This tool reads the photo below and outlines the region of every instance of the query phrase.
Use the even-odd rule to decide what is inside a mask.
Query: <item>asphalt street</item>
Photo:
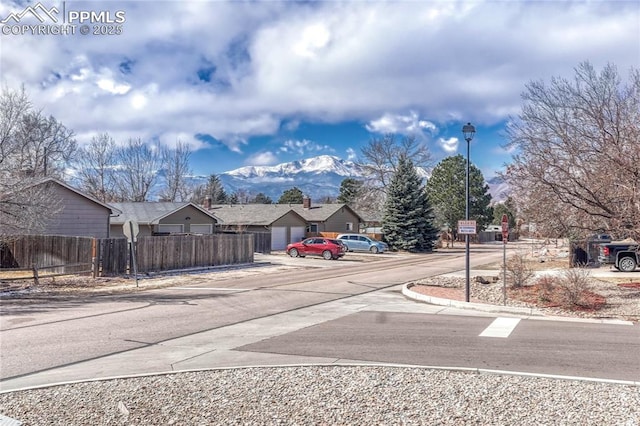
[[[506,310],[496,313],[431,305],[408,299],[402,294],[402,284],[417,279],[463,269],[464,253],[451,251],[445,255],[390,257],[360,264],[290,259],[286,261],[304,261],[304,268],[283,273],[233,278],[214,282],[200,277],[191,284],[116,296],[3,304],[0,317],[1,367],[0,391],[71,381],[196,369],[265,365],[360,363],[385,363],[460,368],[469,368],[640,382],[640,328],[635,325],[513,314]],[[471,268],[498,260],[502,250],[490,248],[474,250]],[[493,324],[497,318],[520,318],[506,321],[506,332]]]

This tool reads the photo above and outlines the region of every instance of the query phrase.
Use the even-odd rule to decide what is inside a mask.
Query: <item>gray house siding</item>
[[[123,230],[123,223],[117,223],[115,224],[111,223],[110,228],[111,237],[114,238],[125,237]],[[143,224],[139,224],[139,231],[138,236],[140,237],[149,236],[153,235],[153,225]]]
[[[354,232],[358,232],[359,226],[359,221],[358,217],[345,207],[342,208],[326,219],[326,221],[318,223],[318,232],[334,232],[339,233]],[[347,223],[352,223],[352,230],[347,229]]]
[[[183,226],[183,232],[191,232],[190,225],[195,224],[201,225],[206,224],[211,224],[215,226],[216,222],[212,217],[207,215],[201,211],[192,206],[186,206],[186,207],[175,212],[160,220],[159,224],[162,225],[166,224],[169,225],[179,224]],[[157,225],[154,232],[158,232],[159,228]]]
[[[191,225],[204,225],[209,225],[212,233],[217,230],[217,222],[216,218],[199,209],[196,205],[185,203],[168,203],[142,202],[138,203],[112,203],[123,213],[111,219],[111,232],[113,237],[124,237],[123,225],[128,219],[138,223],[139,231],[139,236],[150,236],[160,233],[200,233],[201,231],[191,229]]]
[[[46,228],[41,234],[48,235],[83,236],[102,238],[109,238],[109,222],[110,210],[62,186],[55,184],[51,184],[51,198],[59,202],[60,210],[47,224]]]

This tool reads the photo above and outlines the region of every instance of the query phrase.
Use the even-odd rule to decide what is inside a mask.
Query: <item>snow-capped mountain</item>
[[[492,198],[492,204],[503,203],[511,193],[511,188],[501,177],[497,176],[488,180],[487,183],[489,186],[489,192]]]
[[[362,178],[364,172],[357,164],[334,156],[322,155],[321,156],[270,166],[249,166],[222,173],[218,176],[228,192],[233,192],[239,189],[247,190],[254,194],[262,192],[276,201],[284,191],[295,186],[313,199],[319,200],[328,197],[336,197],[339,193],[341,182],[347,177]]]
[[[295,187],[299,188],[302,192],[318,202],[328,197],[334,198],[339,195],[341,182],[346,178],[363,179],[364,173],[361,167],[351,161],[345,160],[335,156],[323,155],[315,157],[271,166],[248,166],[225,172],[218,176],[228,194],[241,190],[253,195],[261,192],[270,197],[274,202],[278,200],[284,191]],[[501,202],[505,200],[508,193],[508,185],[497,177],[487,181],[494,202]],[[429,173],[423,170],[419,170],[419,175],[428,179]],[[206,183],[206,177],[201,177],[199,181]]]

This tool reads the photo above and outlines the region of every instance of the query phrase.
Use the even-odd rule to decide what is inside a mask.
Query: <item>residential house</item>
[[[312,205],[310,197],[304,197],[302,205],[298,204],[290,206],[294,211],[304,218],[307,224],[307,232],[314,233],[328,232],[335,233],[358,232],[360,227],[360,223],[363,222],[362,218],[352,209],[346,204],[318,204]]]
[[[307,224],[304,218],[297,213],[287,204],[253,204],[231,205],[210,205],[208,198],[205,202],[205,208],[220,219],[219,229],[246,232],[271,232],[271,250],[285,250],[288,243],[302,240],[304,238]]]
[[[106,238],[110,237],[110,215],[120,213],[111,206],[55,178],[46,178],[36,183],[31,187],[43,187],[44,189],[38,197],[47,197],[49,207],[48,216],[44,222],[44,229],[38,229],[37,233],[41,235],[76,236]]]
[[[202,234],[211,234],[215,231],[218,220],[214,214],[193,203],[181,202],[126,202],[122,203],[110,203],[122,213],[117,216],[111,218],[111,233],[112,237],[124,236],[123,227],[126,221],[133,221],[138,224],[139,236],[163,235],[189,233]]]

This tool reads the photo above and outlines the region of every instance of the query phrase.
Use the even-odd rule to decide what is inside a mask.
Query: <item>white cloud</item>
[[[259,166],[266,166],[275,164],[278,160],[276,155],[269,151],[261,152],[254,154],[247,158],[245,162],[246,165]]]
[[[318,144],[312,141],[304,139],[306,140],[286,140],[283,144],[279,149],[280,152],[287,153],[294,153],[302,156],[308,153],[318,153],[323,151],[334,152],[336,151],[328,145],[324,145]]]
[[[412,111],[407,115],[402,115],[385,113],[381,118],[372,121],[364,127],[371,132],[382,133],[393,133],[409,135],[423,135],[425,131],[432,133],[437,132],[437,127],[429,121],[420,119],[417,113]]]
[[[315,58],[320,50],[325,47],[326,47],[330,40],[330,34],[327,28],[321,24],[314,24],[305,28],[302,33],[301,38],[297,43],[295,43],[292,50],[298,55],[311,58]]]
[[[357,158],[357,154],[355,150],[352,148],[347,148],[346,151],[348,160],[354,160]]]
[[[554,76],[570,76],[578,63],[588,59],[598,68],[610,61],[623,73],[640,62],[640,42],[635,31],[640,15],[639,2],[501,2],[489,1],[435,2],[166,2],[122,2],[100,2],[100,8],[126,11],[123,35],[115,36],[2,36],[2,83],[17,88],[24,83],[34,104],[82,135],[101,130],[120,135],[209,134],[240,154],[251,136],[276,134],[283,122],[295,125],[301,121],[330,122],[357,120],[376,132],[395,131],[408,134],[434,133],[453,119],[489,124],[498,122],[519,111],[525,83]],[[1,12],[24,9],[21,2],[3,2]],[[291,145],[291,152],[308,152],[309,148]]]
[[[445,152],[450,153],[456,152],[458,148],[459,143],[459,139],[455,137],[452,137],[447,139],[441,138],[438,139],[438,144]]]

